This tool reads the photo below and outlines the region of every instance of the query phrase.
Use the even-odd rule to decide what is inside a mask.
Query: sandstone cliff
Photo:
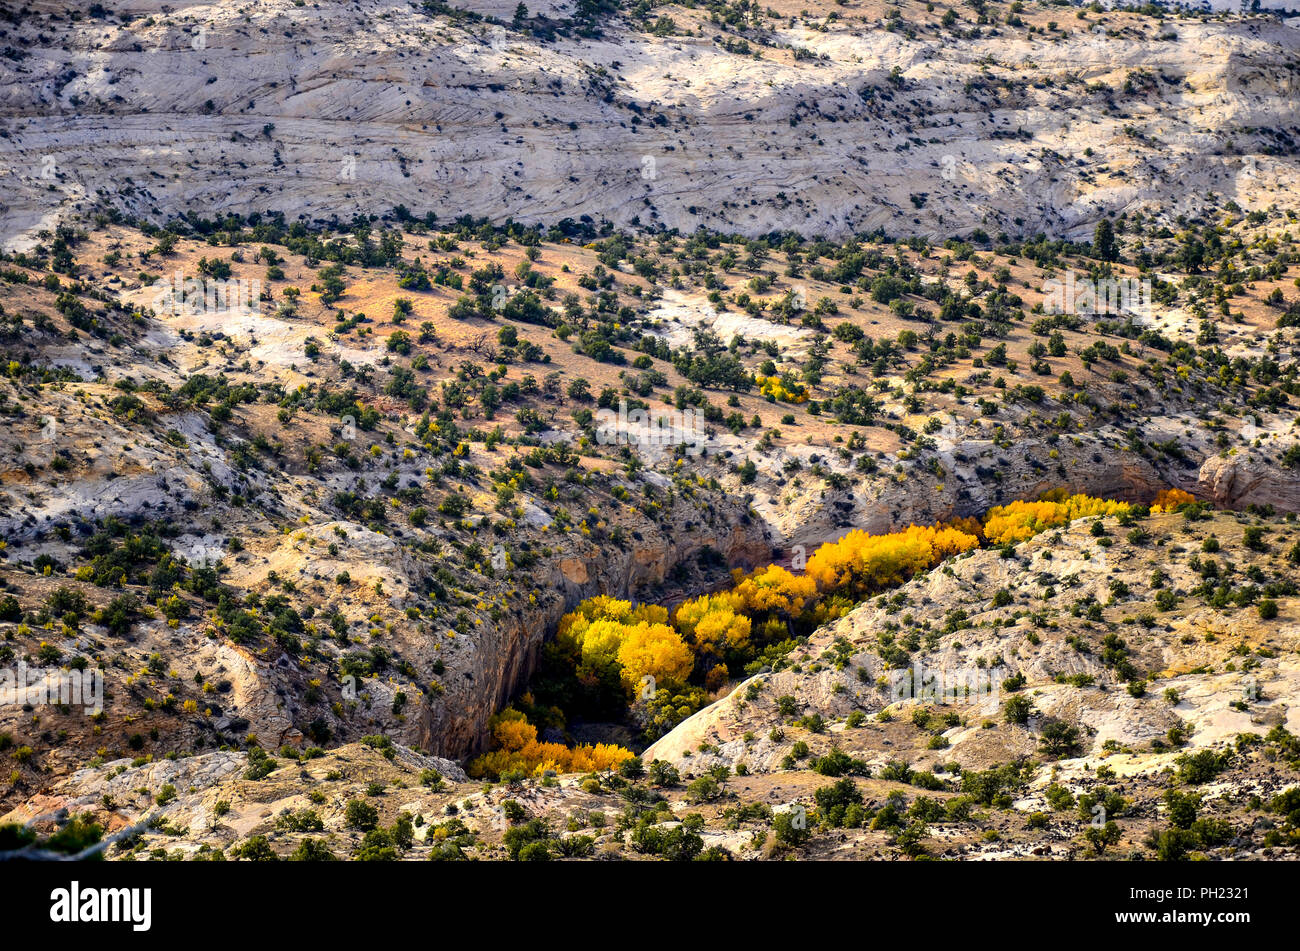
[[[678,20],[678,35],[655,37],[614,16],[601,39],[538,39],[529,31],[432,12],[402,0],[310,7],[284,0],[160,3],[126,0],[107,17],[63,18],[59,3],[37,2],[5,26],[0,64],[0,126],[3,130],[0,235],[23,244],[61,215],[110,205],[145,219],[273,210],[306,220],[383,213],[398,205],[448,220],[464,215],[547,223],[580,218],[690,230],[700,225],[752,235],[786,229],[829,236],[874,230],[943,237],[981,226],[991,232],[1085,235],[1101,214],[1146,208],[1171,216],[1195,210],[1210,190],[1262,208],[1295,190],[1300,36],[1291,21],[1166,19],[1115,13],[1080,22],[1052,8],[1024,15],[1038,30],[995,24],[955,40],[934,14],[910,3],[905,18],[914,35],[885,31],[887,6],[870,2],[831,7],[838,19],[768,17],[738,35],[720,31],[697,11],[664,7]],[[509,18],[497,5],[479,12]]]

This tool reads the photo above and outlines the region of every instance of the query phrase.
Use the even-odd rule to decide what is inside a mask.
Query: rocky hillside
[[[1039,536],[1008,554],[980,551],[918,579],[813,636],[777,670],[756,676],[670,733],[620,774],[554,777],[487,787],[470,784],[455,764],[422,757],[382,741],[267,760],[236,752],[207,753],[159,763],[116,761],[80,771],[11,817],[92,812],[111,832],[154,821],[113,847],[120,856],[138,859],[191,858],[536,858],[541,851],[557,857],[762,859],[795,856],[839,859],[927,855],[952,858],[1182,857],[1194,851],[1218,858],[1294,857],[1296,768],[1300,766],[1296,602],[1300,539],[1295,520],[1169,514],[1118,525],[1114,519],[1087,520]],[[1118,679],[1126,663],[1141,674],[1126,687]]]
[[[1179,747],[1213,746],[1253,730],[1300,726],[1290,703],[1296,692],[1295,619],[1281,613],[1265,622],[1258,611],[1239,610],[1253,599],[1224,600],[1219,588],[1254,587],[1254,600],[1269,583],[1289,587],[1300,537],[1293,524],[1221,515],[1199,520],[1160,514],[1126,530],[1111,521],[1078,520],[1063,530],[1046,532],[1009,553],[991,549],[963,557],[817,633],[784,670],[753,678],[649,748],[644,754],[701,772],[718,763],[762,773],[779,768],[790,744],[759,735],[765,724],[815,716],[832,725],[808,739],[811,756],[835,744],[854,756],[877,756],[877,767],[907,751],[911,764],[931,771],[950,762],[978,768],[1035,753],[1045,723],[1066,722],[1078,731],[1073,748],[1086,757],[1166,748],[1170,731],[1180,734]],[[856,734],[833,727],[857,709],[882,722],[908,718],[916,728],[908,744],[884,751],[876,736],[855,747]],[[1011,693],[1032,697],[1032,713],[1022,721],[992,729],[1009,694],[1004,681],[1022,681]],[[1127,661],[1148,676],[1138,691],[1116,686],[1115,670]],[[1166,765],[1159,756],[1148,758],[1153,773]],[[951,724],[943,719],[949,706],[959,716]],[[1124,761],[1137,771],[1143,756]]]
[[[0,20],[0,234],[26,246],[61,216],[109,206],[160,223],[175,215],[280,211],[291,219],[348,219],[401,206],[449,220],[465,215],[548,223],[567,218],[689,230],[702,226],[753,235],[788,229],[837,236],[876,230],[941,238],[973,229],[1083,237],[1103,214],[1145,210],[1172,218],[1202,209],[1208,191],[1263,209],[1296,191],[1300,38],[1293,20],[1086,11],[1067,6],[992,2],[971,6],[862,0],[834,4],[646,3],[615,13],[613,3],[531,4],[521,19],[508,2],[455,5],[383,0],[317,7],[288,0],[172,2],[120,0],[78,15],[54,0],[33,0]]]
[[[981,513],[990,506],[1062,486],[1141,502],[1174,485],[1227,509],[1296,510],[1289,216],[1238,216],[1198,234],[1232,245],[1244,283],[1209,317],[1223,284],[1169,273],[1150,312],[1125,318],[1044,313],[1042,291],[1051,275],[1092,267],[1090,246],[780,245],[610,235],[581,246],[559,233],[362,225],[330,238],[265,222],[143,232],[109,222],[63,230],[3,265],[5,294],[4,657],[50,676],[97,668],[107,682],[104,709],[3,706],[3,738],[14,767],[4,796],[22,817],[86,805],[125,767],[133,789],[174,786],[179,810],[272,795],[266,774],[339,773],[337,744],[365,740],[396,756],[389,781],[413,787],[429,768],[455,784],[460,769],[421,756],[463,757],[485,747],[489,717],[526,686],[540,647],[564,611],[596,593],[667,603],[726,584],[726,568],[754,568],[862,527],[875,531]],[[1079,770],[1122,746],[1142,767],[1163,762],[1150,741],[1171,735],[1192,750],[1290,722],[1290,522],[1267,521],[1258,551],[1232,515],[1204,522],[1163,515],[1134,528],[1101,527],[1115,548],[1090,550],[1086,524],[1027,543],[1009,559],[990,549],[940,569],[810,637],[778,671],[716,689],[717,701],[664,736],[647,753],[688,777],[740,768],[765,801],[814,790],[812,775],[787,788],[792,717],[808,726],[807,756],[828,755],[830,738],[876,770],[906,749],[917,768],[983,768],[1035,754],[1045,722],[1075,723]],[[929,663],[1015,667],[1033,709],[1025,723],[1004,727],[993,699],[920,721],[876,686],[922,630]],[[608,439],[592,413],[620,403],[700,412],[701,446]],[[1198,605],[1190,557],[1213,534],[1256,595],[1231,616]],[[1107,684],[1105,634],[1113,626],[1153,684],[1143,697]],[[1121,223],[1120,244],[1173,269],[1191,240]],[[183,297],[186,280],[247,282],[256,292],[233,312]],[[128,829],[152,808],[111,794],[102,822]],[[1240,624],[1270,584],[1283,610],[1255,633]],[[555,796],[599,796],[575,777],[535,787],[541,814]],[[446,796],[390,803],[431,820],[467,790],[453,785]],[[1233,712],[1243,662],[1262,690],[1248,711]],[[222,829],[214,813],[177,813],[184,828]],[[216,848],[260,827],[256,822],[194,842]],[[1175,602],[1152,613],[1156,567]],[[506,786],[484,795],[483,806],[523,794]],[[344,783],[329,802],[340,811],[357,788]],[[937,301],[954,322],[922,313]]]
[[[1295,855],[1300,554],[1300,210],[1295,205],[1296,21],[1029,3],[654,4],[356,3],[65,4],[34,0],[0,19],[0,800],[0,844],[106,841],[110,858],[311,858],[1286,857]]]

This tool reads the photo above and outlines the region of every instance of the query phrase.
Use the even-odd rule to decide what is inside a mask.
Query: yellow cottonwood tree
[[[1175,488],[1170,488],[1161,491],[1157,494],[1150,507],[1152,513],[1164,513],[1173,512],[1183,505],[1195,503],[1196,499],[1191,493]]]
[[[809,559],[806,574],[815,581],[818,590],[824,594],[844,594],[859,598],[901,583],[917,573],[931,568],[950,556],[978,547],[979,538],[956,528],[912,525],[903,531],[878,536],[854,529],[835,542],[820,546]]]
[[[765,613],[794,617],[798,616],[817,594],[816,583],[806,575],[795,575],[783,567],[774,564],[745,575],[738,572],[734,573],[737,581],[734,591],[740,598],[743,611],[751,615]]]
[[[634,606],[630,601],[617,599],[604,595],[600,595],[585,600],[576,606],[574,610],[562,617],[557,630],[557,638],[568,643],[580,645],[587,630],[593,623],[604,620],[626,624],[642,621],[650,623],[668,624],[669,616],[667,609],[661,606],[645,603]]]
[[[1128,503],[1101,499],[1081,494],[1066,496],[1061,492],[1048,494],[1035,501],[1017,501],[990,509],[985,518],[984,533],[987,542],[996,545],[1024,541],[1045,530],[1065,524],[1075,519],[1085,517],[1115,515],[1132,510]]]
[[[550,769],[558,773],[575,772],[590,772],[614,768],[634,755],[631,751],[613,744],[582,745],[571,749],[559,743],[538,742],[536,727],[528,722],[523,713],[509,707],[492,718],[489,724],[495,749],[472,760],[466,770],[472,777],[497,779],[504,772],[520,771],[536,776]]]
[[[583,664],[591,666],[614,663],[620,667],[620,679],[631,694],[647,675],[664,682],[685,682],[694,664],[694,656],[682,636],[667,623],[669,618],[667,608],[646,603],[633,607],[630,602],[598,596],[586,600],[561,619],[556,638],[564,644],[575,648]]]
[[[594,621],[578,634],[581,659],[588,664],[615,661],[630,625],[621,621],[603,618]]]
[[[694,665],[694,658],[688,645],[674,629],[665,624],[650,624],[642,622],[626,628],[617,656],[623,683],[630,693],[635,692],[645,676],[652,676],[658,682],[686,682]]]
[[[775,375],[769,376],[755,375],[755,383],[759,386],[762,397],[770,397],[781,402],[798,404],[808,401],[810,395],[807,387],[792,380]]]
[[[726,649],[743,649],[748,644],[752,626],[751,618],[742,613],[744,606],[742,597],[733,590],[703,596],[684,602],[678,609],[673,618],[674,624],[681,633],[691,639],[697,653],[708,653],[719,657]]]

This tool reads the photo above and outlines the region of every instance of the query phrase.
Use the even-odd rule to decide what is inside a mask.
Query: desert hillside
[[[128,0],[73,14],[53,0],[35,0],[0,22],[1,231],[20,245],[64,215],[110,206],[159,224],[176,215],[281,211],[291,220],[349,219],[402,205],[416,213],[550,224],[565,219],[690,230],[700,226],[753,236],[790,229],[835,237],[875,230],[940,239],[972,229],[1083,238],[1103,214],[1144,211],[1172,218],[1202,209],[1209,191],[1264,209],[1297,188],[1300,39],[1295,19],[1091,11],[1066,4],[902,2],[641,4],[615,12],[609,0],[539,5],[520,16],[504,1],[453,5],[387,0],[317,6],[286,0],[165,4]]]
[[[1031,2],[636,5],[243,2],[69,6],[35,0],[0,23],[0,854],[101,848],[109,860],[525,859],[1294,859],[1300,839],[1300,202],[1296,202],[1296,19]]]
[[[153,776],[160,760],[196,758],[195,766],[156,773],[185,810],[249,795],[230,780],[259,783],[283,762],[359,742],[402,755],[392,763],[453,782],[467,768],[514,785],[538,762],[639,749],[689,781],[713,774],[799,773],[838,720],[883,724],[836,740],[854,760],[977,770],[1034,756],[1045,724],[1075,723],[1063,768],[1088,771],[1118,752],[1133,757],[1142,783],[1179,753],[1151,744],[1173,729],[1178,750],[1212,750],[1261,724],[1288,733],[1295,644],[1293,523],[1300,466],[1294,419],[1295,257],[1292,213],[1245,213],[1233,202],[1176,236],[1139,217],[1120,221],[1113,244],[1034,243],[757,241],[469,227],[444,231],[409,216],[319,235],[276,218],[141,229],[110,220],[59,231],[5,263],[4,620],[5,658],[46,672],[101,669],[107,685],[103,711],[4,709],[6,746],[16,765],[4,796],[21,817],[101,799],[102,822],[127,828],[153,808],[90,792],[125,767]],[[833,550],[856,530],[887,537],[909,525],[949,524],[981,552],[914,578],[884,603],[863,597],[886,580],[827,594],[779,624],[753,606],[753,634],[713,653],[699,633],[655,632],[697,653],[678,687],[650,660],[666,687],[623,708],[623,690],[549,640],[568,613],[603,595],[684,610],[736,584],[796,583],[805,554]],[[1033,701],[1022,726],[998,727],[1005,693],[926,718],[914,697],[898,708],[882,685],[918,649],[942,670],[989,661]],[[1092,273],[1156,282],[1149,312],[1083,317],[1043,307],[1051,282]],[[990,514],[1059,489],[1115,500],[1061,533],[999,536]],[[236,307],[209,312],[196,278],[256,290]],[[676,421],[661,440],[608,429],[636,412]],[[1246,669],[1268,703],[1231,714]],[[541,754],[503,740],[502,723],[540,731]],[[890,736],[900,716],[921,730],[921,756],[903,753],[918,740]],[[1227,558],[1213,569],[1171,553],[1221,549]],[[1106,632],[1131,645],[1135,661],[1117,669]]]

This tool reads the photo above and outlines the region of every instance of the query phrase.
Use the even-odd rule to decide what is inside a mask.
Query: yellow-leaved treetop
[[[495,749],[469,762],[467,771],[471,777],[497,779],[502,773],[520,771],[530,775],[539,775],[550,769],[558,773],[591,772],[614,768],[634,755],[631,751],[613,744],[580,745],[571,749],[559,743],[539,742],[536,727],[528,722],[523,713],[508,707],[489,721]]]
[[[746,575],[736,571],[735,576],[737,582],[733,590],[740,600],[741,610],[748,614],[769,613],[790,618],[798,616],[817,595],[816,584],[808,575],[796,575],[779,565],[770,565]]]
[[[616,599],[603,594],[583,601],[561,619],[556,636],[574,643],[580,643],[586,630],[594,621],[607,620],[623,623],[634,623],[640,621],[665,624],[669,621],[667,609],[657,605],[643,603],[635,606],[630,601]]]
[[[744,605],[742,596],[733,590],[703,596],[684,602],[674,616],[674,623],[678,630],[690,639],[697,653],[706,653],[720,658],[726,649],[742,649],[748,645],[752,627],[751,619],[743,613]]]
[[[990,509],[984,521],[984,536],[990,544],[998,545],[1023,541],[1047,529],[1063,525],[1077,518],[1115,515],[1130,511],[1131,507],[1128,503],[1101,499],[1081,494],[1067,496],[1059,492],[1045,495],[1037,501],[1017,501]]]
[[[686,682],[694,665],[694,658],[690,648],[679,634],[667,624],[650,624],[642,622],[635,625],[626,626],[616,659],[621,667],[621,680],[630,693],[635,693],[646,677],[653,677],[656,682]]]
[[[770,397],[781,402],[798,404],[808,401],[810,395],[808,388],[792,380],[787,380],[775,375],[768,377],[756,374],[755,383],[759,386],[762,397]]]
[[[633,605],[628,601],[599,596],[585,601],[561,619],[556,638],[578,648],[583,662],[587,664],[616,663],[620,668],[621,680],[630,693],[634,693],[647,675],[659,682],[685,682],[694,666],[694,656],[682,636],[667,623],[669,618],[667,608],[651,604]]]
[[[1196,499],[1191,493],[1175,488],[1170,488],[1161,491],[1157,494],[1150,507],[1150,511],[1155,514],[1173,512],[1183,505],[1195,503]]]
[[[948,557],[979,547],[979,539],[974,535],[949,526],[912,526],[903,531],[880,535],[873,535],[854,529],[835,542],[820,546],[808,560],[806,574],[823,594],[847,595],[862,598],[880,590],[900,584],[915,574],[930,569]]]

